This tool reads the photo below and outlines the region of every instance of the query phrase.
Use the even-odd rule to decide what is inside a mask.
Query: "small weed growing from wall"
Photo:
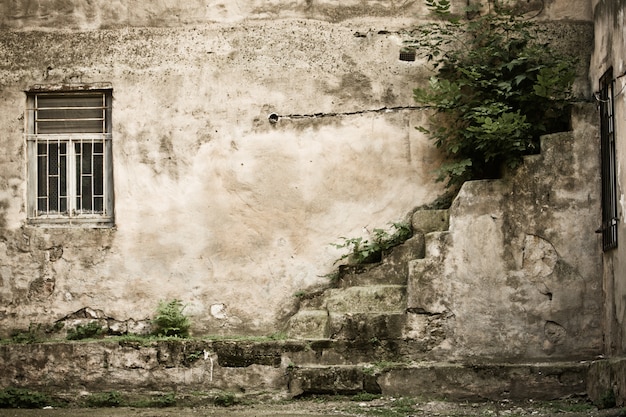
[[[131,407],[144,408],[161,408],[172,407],[176,405],[177,401],[176,397],[174,393],[168,393],[160,395],[154,396],[149,398],[136,401],[132,401],[127,404]]]
[[[118,407],[123,404],[124,400],[122,395],[116,391],[108,391],[110,392],[95,393],[91,395],[87,398],[85,402],[87,406],[92,408],[103,407]]]
[[[239,401],[234,394],[230,393],[224,393],[219,395],[214,398],[214,405],[224,407],[228,407],[236,405]]]
[[[168,302],[163,301],[159,302],[156,315],[152,321],[154,327],[153,334],[160,336],[189,337],[189,332],[191,324],[189,319],[183,312],[185,307],[180,300],[175,299]]]
[[[68,330],[66,338],[68,340],[80,340],[94,338],[102,336],[104,332],[104,330],[98,322],[91,322],[85,325],[78,325],[73,329]]]
[[[416,48],[418,54],[432,62],[436,72],[427,88],[416,88],[413,93],[416,101],[435,110],[427,128],[418,128],[428,135],[443,152],[447,160],[439,170],[439,180],[446,180],[448,188],[455,188],[467,180],[499,177],[501,167],[514,168],[521,163],[523,155],[539,152],[539,135],[569,130],[571,88],[575,75],[575,63],[572,58],[558,53],[541,40],[541,32],[538,26],[500,5],[490,3],[492,10],[485,11],[476,6],[466,12],[467,19],[450,14],[450,0],[424,0],[433,13],[435,22],[418,27],[410,44]]]
[[[359,264],[377,262],[381,260],[382,253],[387,250],[402,243],[412,236],[412,230],[410,224],[397,222],[391,225],[395,230],[392,234],[383,229],[374,229],[369,238],[366,239],[362,237],[354,238],[349,238],[341,237],[344,243],[338,244],[331,244],[339,249],[348,249],[348,252],[336,260],[335,264],[347,258],[350,264]]]
[[[27,408],[31,409],[40,408],[47,406],[55,405],[53,400],[48,395],[41,393],[20,388],[10,387],[0,391],[0,408]]]
[[[42,342],[50,333],[58,332],[63,327],[63,323],[58,322],[50,326],[43,325],[40,323],[31,323],[27,330],[15,329],[10,333],[10,343],[26,344]]]

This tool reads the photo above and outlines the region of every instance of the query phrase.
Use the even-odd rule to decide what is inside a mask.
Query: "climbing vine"
[[[436,146],[442,150],[447,160],[439,170],[439,179],[447,181],[448,187],[455,187],[467,180],[498,177],[501,167],[514,168],[520,164],[523,155],[538,152],[540,135],[568,129],[571,88],[574,78],[574,60],[553,50],[547,42],[540,41],[541,32],[535,23],[515,15],[514,10],[499,6],[486,11],[476,7],[469,8],[463,17],[451,13],[449,0],[424,0],[434,16],[434,22],[418,27],[408,45],[432,64],[435,72],[427,87],[414,89],[414,98],[418,103],[432,107],[435,111],[429,121],[428,126],[419,128],[433,139]]]

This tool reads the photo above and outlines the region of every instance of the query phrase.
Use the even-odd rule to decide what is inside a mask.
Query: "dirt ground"
[[[543,417],[609,417],[626,416],[626,408],[616,408],[600,410],[583,400],[573,400],[546,402],[497,402],[465,403],[438,401],[422,401],[411,399],[378,398],[374,400],[361,402],[348,400],[319,399],[299,400],[284,402],[263,402],[227,407],[206,406],[181,408],[177,407],[165,408],[129,408],[47,409],[26,410],[20,409],[0,409],[0,417],[205,417],[270,417],[425,417],[520,417],[524,416]]]

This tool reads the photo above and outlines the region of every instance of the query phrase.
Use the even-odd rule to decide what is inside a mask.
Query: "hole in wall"
[[[404,48],[400,50],[399,59],[399,60],[404,61],[411,61],[411,62],[416,60],[416,53],[415,49],[409,48]]]

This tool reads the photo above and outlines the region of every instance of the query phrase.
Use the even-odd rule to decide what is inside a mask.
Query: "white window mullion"
[[[76,190],[76,168],[76,156],[74,146],[74,142],[70,140],[68,143],[68,148],[67,152],[68,156],[67,167],[67,181],[66,181],[68,189],[67,191],[68,199],[68,216],[73,217],[76,213],[76,197],[77,199]]]

